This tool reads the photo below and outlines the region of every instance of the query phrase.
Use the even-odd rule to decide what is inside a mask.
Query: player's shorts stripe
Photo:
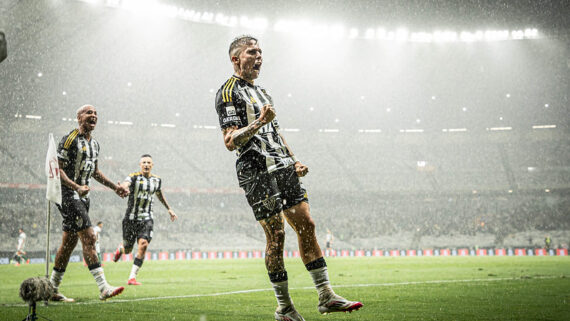
[[[65,143],[64,144],[64,149],[68,149],[73,141],[76,137],[78,133],[78,131],[76,128],[68,137]]]

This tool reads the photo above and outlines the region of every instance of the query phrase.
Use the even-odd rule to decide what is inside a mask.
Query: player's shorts
[[[326,248],[331,248],[331,243],[327,241],[326,244]]]
[[[132,248],[138,239],[146,239],[150,243],[152,239],[153,231],[153,219],[143,221],[135,220],[131,220],[127,218],[124,218],[122,223],[123,231],[123,236],[124,244],[123,244],[125,248]]]
[[[57,206],[63,218],[63,225],[62,229],[66,232],[76,232],[81,231],[92,226],[90,220],[88,213],[89,212],[90,200],[88,199],[76,199],[72,197],[62,197],[62,204]]]
[[[307,193],[295,171],[294,166],[292,166],[269,173],[247,162],[237,164],[239,186],[245,191],[247,201],[253,210],[256,220],[262,220],[277,214],[304,201],[308,202]]]

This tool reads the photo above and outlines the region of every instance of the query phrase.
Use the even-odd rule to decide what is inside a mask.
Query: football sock
[[[310,274],[313,280],[313,282],[318,292],[319,298],[320,300],[334,294],[334,292],[330,284],[328,273],[325,260],[321,256],[320,258],[305,265]]]
[[[140,268],[141,268],[143,263],[143,259],[139,259],[138,257],[135,257],[133,266],[132,267],[129,278],[130,279],[136,278],[137,275]]]
[[[280,272],[269,273],[270,280],[274,289],[276,298],[279,306],[279,309],[282,310],[287,307],[293,304],[293,303],[289,294],[288,287],[288,282],[287,271]]]
[[[54,287],[57,294],[59,286],[63,278],[65,271],[65,269],[59,269],[55,267],[54,266],[51,276],[50,281]]]
[[[108,284],[105,278],[104,271],[99,262],[98,264],[93,264],[88,267],[96,282],[98,286],[100,291],[103,291]]]

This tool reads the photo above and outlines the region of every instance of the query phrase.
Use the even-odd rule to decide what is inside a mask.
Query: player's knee
[[[313,219],[311,218],[309,218],[303,225],[300,230],[299,232],[300,234],[313,235],[315,231],[315,227],[316,225]]]
[[[124,254],[130,254],[132,251],[133,247],[124,247]]]

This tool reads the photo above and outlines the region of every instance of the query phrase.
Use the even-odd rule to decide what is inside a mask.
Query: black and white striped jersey
[[[135,220],[144,221],[153,219],[153,206],[154,194],[161,191],[161,178],[153,174],[152,174],[147,178],[140,172],[131,173],[124,181],[130,182],[129,189],[130,193],[128,201],[128,206],[125,217],[131,220]]]
[[[247,126],[259,117],[261,108],[267,104],[273,105],[273,100],[266,90],[260,86],[252,84],[234,75],[224,83],[217,93],[215,106],[219,117],[219,122],[222,129],[232,126],[236,126],[240,128]],[[294,163],[288,152],[287,148],[279,134],[279,123],[275,117],[272,122],[265,125],[242,147],[238,149],[238,162],[246,160],[257,159],[261,162],[262,167],[268,172],[287,167]]]
[[[60,170],[64,171],[67,177],[79,185],[89,185],[91,177],[95,170],[100,149],[99,143],[93,138],[88,140],[80,133],[78,129],[75,129],[63,137],[60,142],[57,149],[58,155],[58,159],[63,162],[63,166]],[[76,199],[80,199],[78,193],[66,185],[62,184],[62,196],[66,197],[71,196]],[[82,198],[88,198],[90,193],[88,193]]]

